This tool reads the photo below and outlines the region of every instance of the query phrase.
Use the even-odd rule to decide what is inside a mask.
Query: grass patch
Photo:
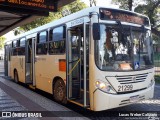
[[[156,83],[160,84],[160,75],[155,75],[155,83]]]
[[[154,64],[156,67],[160,67],[160,53],[154,53]]]
[[[160,58],[160,53],[154,53],[154,60],[159,60]]]
[[[158,61],[154,61],[154,66],[156,67],[160,67],[160,60]]]

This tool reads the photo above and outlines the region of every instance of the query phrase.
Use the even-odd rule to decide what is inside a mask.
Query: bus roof
[[[58,20],[55,20],[51,22],[36,28],[29,31],[21,34],[17,36],[16,36],[11,40],[18,40],[16,39],[21,38],[28,35],[39,32],[40,31],[42,31],[49,28],[56,26],[61,25],[70,21],[80,18],[84,16],[89,16],[89,13],[92,12],[99,12],[99,8],[106,8],[120,11],[124,11],[136,14],[136,15],[141,16],[148,18],[147,16],[131,11],[124,10],[124,9],[111,8],[105,7],[96,6],[92,7],[89,7],[77,12],[64,17]]]

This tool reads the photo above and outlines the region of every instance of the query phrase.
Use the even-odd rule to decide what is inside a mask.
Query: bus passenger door
[[[5,71],[4,72],[5,76],[10,76],[10,45],[6,45],[4,46],[5,50],[4,61],[4,65]]]
[[[85,43],[84,45],[84,40],[86,43],[86,24],[81,24],[83,25],[80,25],[70,28],[67,33],[68,37],[67,44],[67,85],[67,96],[68,100],[72,101],[75,103],[80,104],[85,107],[87,106],[88,102],[86,104],[87,98],[87,91],[89,88],[88,83],[87,85],[88,74],[90,73],[87,73],[88,69],[86,67],[86,61],[88,64],[88,60],[90,60],[86,58],[90,56],[86,55],[88,53],[86,49],[87,45]],[[88,30],[90,29],[87,29],[88,34],[89,33]]]
[[[25,47],[26,51],[25,55],[26,53],[25,64],[25,83],[32,84],[34,85],[34,78],[35,80],[34,74],[35,76],[34,70],[35,56],[35,38],[29,38],[31,39],[27,39],[26,44],[26,49]]]
[[[80,44],[81,40],[80,31],[79,29],[72,28],[74,29],[69,30],[69,34],[68,43],[69,46],[67,46],[68,48],[68,61],[67,59],[68,63],[68,68],[67,72],[68,76],[68,84],[69,92],[68,90],[69,94],[68,92],[69,96],[69,99],[76,99],[80,98],[80,70],[81,59],[80,54]]]

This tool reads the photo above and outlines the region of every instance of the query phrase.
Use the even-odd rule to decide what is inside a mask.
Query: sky
[[[96,0],[97,2],[96,6],[97,4],[97,6],[101,6],[104,7],[102,6],[109,7],[118,8],[118,6],[111,4],[111,1],[113,0]],[[13,32],[12,31],[8,33],[3,36],[8,40],[11,38],[15,37],[14,36]],[[80,0],[82,1],[88,5],[89,7],[90,5],[90,0]]]
[[[7,41],[12,38],[14,37],[14,33],[11,31],[2,36],[6,38],[6,42]]]

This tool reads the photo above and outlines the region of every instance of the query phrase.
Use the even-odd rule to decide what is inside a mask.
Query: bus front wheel
[[[54,99],[58,102],[62,102],[60,103],[66,104],[67,102],[66,98],[66,94],[65,83],[64,84],[63,80],[59,79],[59,81],[58,79],[54,85],[53,90],[53,95]]]
[[[17,84],[19,80],[18,76],[18,73],[15,69],[14,74],[14,80]]]

